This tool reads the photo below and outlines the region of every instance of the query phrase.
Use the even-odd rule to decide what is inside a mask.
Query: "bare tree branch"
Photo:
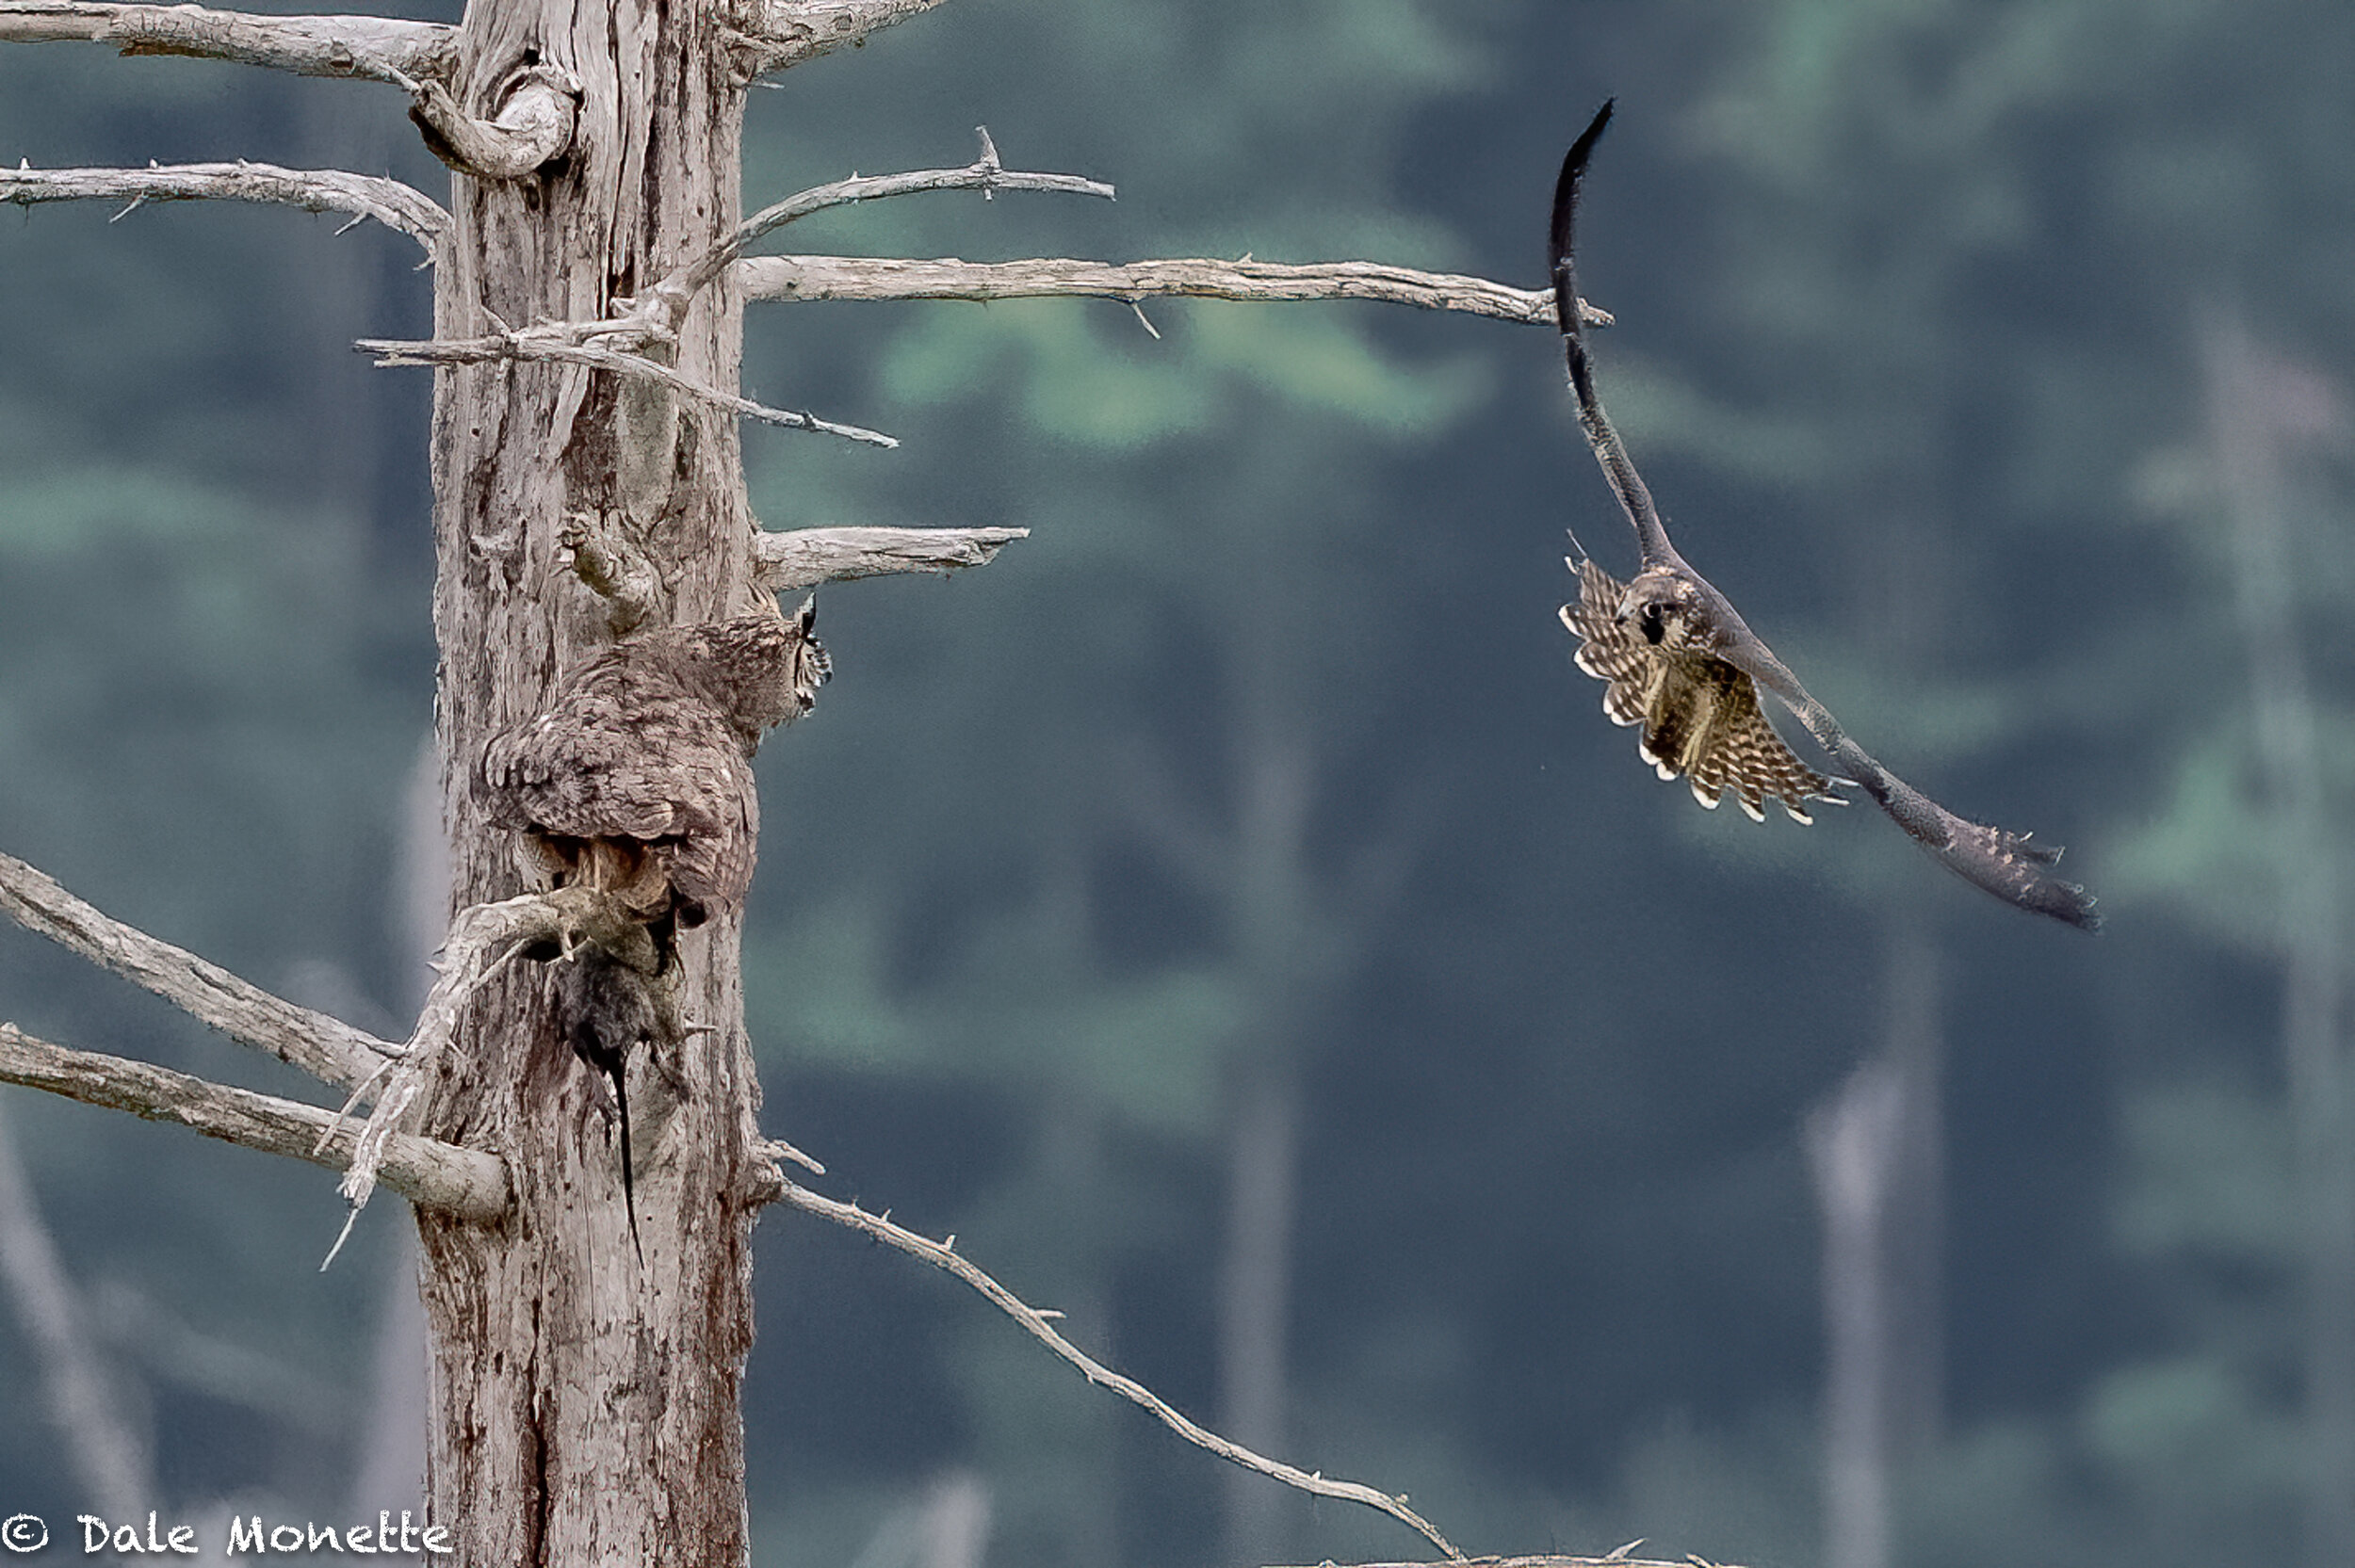
[[[936,7],[942,0],[770,0],[761,9],[758,33],[742,38],[740,46],[748,56],[743,73],[747,79],[761,73],[784,69],[841,47],[861,43],[869,34]]]
[[[829,208],[909,194],[953,189],[982,189],[987,198],[999,189],[1071,193],[1115,199],[1114,186],[1074,175],[1006,170],[986,127],[976,127],[983,150],[974,164],[959,169],[918,170],[882,176],[856,176],[806,189],[747,217],[731,237],[656,284],[635,301],[631,320],[660,333],[676,332],[690,301],[754,242],[793,221]]]
[[[366,1080],[378,1060],[397,1048],[333,1017],[284,1001],[196,956],[111,918],[64,890],[55,881],[25,863],[0,852],[0,913],[137,983],[234,1039],[261,1049],[331,1085],[347,1089]]]
[[[921,192],[979,188],[988,196],[999,190],[1058,192],[1116,200],[1115,186],[1070,174],[1005,170],[986,127],[976,127],[983,145],[982,156],[969,166],[877,176],[857,176],[808,188],[761,210],[742,221],[731,242],[716,249],[689,269],[688,281],[698,289],[744,248],[787,224],[833,207]]]
[[[574,328],[560,326],[550,329],[504,331],[473,339],[422,340],[358,340],[355,349],[376,355],[379,366],[468,364],[511,360],[577,364],[646,380],[726,412],[784,428],[829,434],[885,448],[897,447],[898,439],[868,428],[821,419],[808,412],[775,409],[700,383],[672,368],[642,356],[562,340]]]
[[[953,1252],[954,1237],[937,1243],[854,1205],[819,1195],[776,1172],[773,1196],[790,1205],[863,1233],[953,1274],[986,1298],[1095,1384],[1110,1389],[1147,1411],[1182,1438],[1241,1466],[1316,1495],[1358,1503],[1382,1512],[1420,1533],[1454,1560],[1461,1555],[1437,1529],[1407,1506],[1405,1500],[1358,1483],[1330,1479],[1261,1456],[1195,1424],[1135,1381],[1102,1366],[1065,1339],[1040,1311],[1030,1307],[984,1271]]]
[[[0,1024],[0,1078],[152,1120],[174,1123],[239,1146],[345,1170],[352,1163],[354,1140],[335,1136],[350,1125],[330,1110],[228,1086],[127,1059],[70,1049],[25,1035],[12,1024]],[[494,1220],[506,1212],[512,1199],[505,1166],[496,1155],[398,1133],[387,1140],[379,1163],[382,1182],[414,1202],[479,1221]]]
[[[414,83],[410,115],[423,132],[428,148],[444,163],[462,173],[487,180],[521,180],[562,154],[572,143],[580,102],[580,86],[571,73],[544,65],[526,68],[509,86],[495,117],[486,121],[467,115],[443,82],[430,79]]]
[[[1437,273],[1366,262],[1284,265],[1252,260],[1165,259],[1122,264],[1048,258],[999,263],[808,255],[746,257],[736,262],[737,277],[747,300],[946,299],[982,300],[1042,297],[1093,297],[1135,303],[1147,298],[1174,296],[1252,301],[1364,299],[1478,315],[1516,323],[1553,325],[1551,292],[1525,290],[1472,276]],[[1582,310],[1589,325],[1610,325],[1610,315],[1582,300]]]
[[[988,563],[1006,543],[1028,537],[1028,528],[983,527],[966,528],[839,527],[761,533],[755,539],[755,578],[765,590],[781,591],[836,581],[902,573],[944,574]]]
[[[447,230],[450,215],[425,194],[399,181],[336,170],[301,170],[243,161],[126,169],[92,168],[37,170],[22,164],[15,170],[0,169],[0,201],[26,206],[41,202],[91,199],[130,201],[130,209],[145,202],[204,199],[223,199],[294,205],[312,212],[338,211],[372,218],[414,239],[432,260],[438,237]]]
[[[448,76],[456,65],[456,29],[446,25],[380,17],[346,15],[277,16],[212,9],[193,5],[83,3],[79,0],[0,0],[0,41],[95,41],[118,44],[124,55],[176,55],[231,60],[300,74],[358,77],[411,87],[413,78]]]

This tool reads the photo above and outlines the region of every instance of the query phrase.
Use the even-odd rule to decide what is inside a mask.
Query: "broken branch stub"
[[[755,581],[770,591],[813,588],[823,583],[888,574],[917,573],[942,574],[988,563],[1005,544],[1030,536],[1027,528],[987,527],[959,528],[838,527],[760,533],[754,542]]]
[[[572,142],[581,98],[579,82],[569,73],[551,66],[534,65],[518,72],[504,89],[498,112],[487,121],[467,115],[442,81],[428,78],[414,83],[410,117],[419,127],[429,151],[451,169],[482,180],[521,181],[565,154]]]

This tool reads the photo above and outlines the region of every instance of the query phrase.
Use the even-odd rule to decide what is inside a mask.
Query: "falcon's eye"
[[[1639,613],[1639,624],[1648,642],[1653,645],[1660,645],[1665,639],[1665,631],[1662,609],[1656,605],[1646,605]]]

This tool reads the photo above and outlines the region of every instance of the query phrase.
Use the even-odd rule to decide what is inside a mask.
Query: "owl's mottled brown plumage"
[[[1641,727],[1639,750],[1665,781],[1684,775],[1700,804],[1714,810],[1728,790],[1749,817],[1763,822],[1763,804],[1772,798],[1797,822],[1812,822],[1805,803],[1812,798],[1839,801],[1830,779],[1802,763],[1780,739],[1760,708],[1755,684],[1747,674],[1711,652],[1651,643],[1633,623],[1616,616],[1628,590],[1590,560],[1570,561],[1580,579],[1580,598],[1560,611],[1562,621],[1582,641],[1575,660],[1584,671],[1607,683],[1603,709],[1617,725]]]
[[[521,831],[558,881],[589,881],[650,918],[675,911],[686,925],[697,924],[708,910],[739,902],[749,886],[756,858],[758,812],[750,761],[764,730],[805,714],[832,667],[813,631],[814,606],[806,603],[794,617],[767,612],[648,633],[607,649],[566,676],[540,716],[494,738],[485,749],[481,775],[494,822]]]
[[[1584,340],[1572,252],[1572,231],[1584,170],[1613,112],[1608,102],[1568,151],[1558,178],[1549,231],[1555,312],[1582,429],[1635,532],[1641,570],[1623,587],[1590,563],[1572,563],[1582,581],[1579,604],[1563,609],[1563,620],[1581,639],[1580,665],[1611,684],[1604,705],[1615,720],[1645,725],[1644,753],[1665,778],[1685,771],[1703,804],[1713,806],[1729,787],[1754,817],[1771,795],[1803,821],[1806,799],[1827,798],[1832,781],[1800,765],[1762,717],[1758,693],[1769,692],[1802,723],[1841,770],[1940,863],[1980,888],[2019,906],[2090,930],[2100,924],[2088,894],[2053,872],[2060,849],[1956,816],[1892,773],[1858,744],[1741,618],[1728,600],[1675,550],[1658,509],[1601,406]]]

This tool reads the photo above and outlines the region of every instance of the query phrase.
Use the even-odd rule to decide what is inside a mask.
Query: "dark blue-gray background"
[[[1620,324],[1597,338],[1603,390],[1688,553],[1871,749],[1957,810],[2064,842],[2112,923],[2099,940],[2011,913],[1940,872],[1869,806],[1760,827],[1650,778],[1554,622],[1567,526],[1623,574],[1632,549],[1570,418],[1551,332],[1371,304],[1232,305],[1083,302],[753,305],[746,393],[901,435],[892,454],[748,426],[747,470],[766,524],[1019,524],[1032,537],[965,578],[849,584],[822,596],[837,673],[813,718],[763,751],[766,834],[745,951],[770,1127],[829,1163],[824,1188],[942,1235],[1178,1405],[1215,1422],[1234,1344],[1282,1345],[1280,1457],[1405,1493],[1470,1550],[1647,1550],[1795,1565],[1822,1552],[1823,1236],[1802,1127],[1907,1015],[1941,1047],[1935,1288],[1907,1307],[1936,1409],[1896,1466],[1899,1560],[2169,1564],[2294,1556],[2302,1511],[2300,1249],[2282,1036],[2284,898],[2341,877],[2347,844],[2283,808],[2251,708],[2264,648],[2296,655],[2327,807],[2346,805],[2349,730],[2352,14],[2331,3],[1918,3],[959,0],[753,96],[746,206],[844,174],[964,163],[985,121],[1010,163],[1113,180],[1121,200],[939,194],[828,215],[786,232],[786,249],[927,256],[1371,258],[1541,284],[1544,210],[1560,150],[1607,94],[1621,109],[1590,180],[1581,281]],[[123,919],[386,1033],[414,1006],[402,812],[432,703],[424,371],[367,369],[349,340],[428,331],[428,285],[405,239],[277,208],[82,205],[0,216],[0,842]],[[1299,1560],[1414,1554],[1414,1539],[1340,1504],[1291,1503],[1239,1536],[1219,1466],[1076,1378],[962,1288],[899,1256],[786,1213],[766,1220],[747,1415],[757,1560],[803,1568],[907,1568],[983,1502],[989,1560],[1038,1568],[1222,1562],[1245,1539]],[[380,1324],[399,1290],[398,1205],[379,1204],[333,1272],[314,1271],[341,1211],[320,1172],[13,1091],[0,1105],[171,1512],[263,1498],[288,1517],[342,1513],[381,1435]],[[444,181],[387,89],[63,45],[0,50],[0,155],[42,166],[246,157]],[[0,931],[0,1013],[46,1037],[298,1093],[288,1076],[14,929]],[[0,1511],[85,1508],[15,1317],[0,1317]],[[1274,1331],[1240,1304],[1236,1172],[1277,1237]],[[2226,484],[2231,447],[2267,459],[2261,494]],[[1926,1013],[1888,994],[1916,973],[1938,980]],[[2287,565],[2267,580],[2248,553],[2269,527]]]

